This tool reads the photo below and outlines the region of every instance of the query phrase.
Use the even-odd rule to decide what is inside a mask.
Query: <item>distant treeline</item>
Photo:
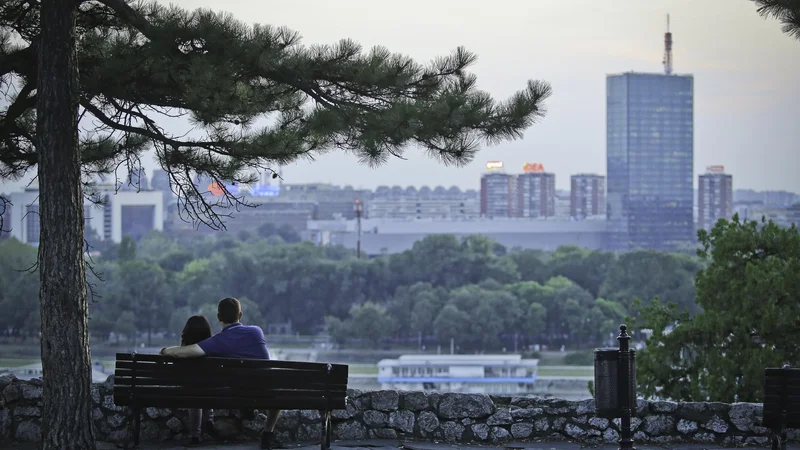
[[[301,242],[292,230],[265,225],[258,232],[212,238],[199,236],[181,241],[154,232],[137,243],[127,237],[120,245],[94,243],[101,256],[92,258],[93,272],[100,277],[90,276],[93,297],[90,306],[90,330],[95,339],[107,339],[112,332],[123,336],[150,335],[158,332],[179,333],[188,316],[201,312],[215,323],[215,303],[224,296],[234,296],[242,300],[246,323],[262,325],[291,322],[293,330],[304,335],[327,331],[339,344],[377,348],[421,341],[428,346],[448,346],[452,337],[462,351],[493,351],[532,344],[582,346],[603,344],[631,310],[633,298],[649,299],[656,297],[696,311],[694,277],[704,264],[696,256],[649,251],[637,251],[621,254],[564,246],[553,252],[508,249],[484,237],[427,236],[406,252],[369,259],[357,259],[353,251],[340,247],[321,247]],[[39,331],[38,274],[27,270],[36,260],[36,249],[12,240],[0,242],[0,330],[14,337],[37,336]]]

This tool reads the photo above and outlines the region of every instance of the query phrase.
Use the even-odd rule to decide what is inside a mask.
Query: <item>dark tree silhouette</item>
[[[800,0],[753,0],[758,7],[758,11],[763,17],[776,18],[782,23],[782,31],[800,41]]]

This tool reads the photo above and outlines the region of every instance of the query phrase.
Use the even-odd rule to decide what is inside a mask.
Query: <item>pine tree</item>
[[[782,24],[782,31],[787,34],[799,40],[800,40],[800,0],[753,0],[758,7],[758,13],[765,17],[772,17],[778,19]]]
[[[192,180],[197,175],[222,184],[254,182],[253,169],[274,174],[276,166],[329,151],[356,153],[364,164],[381,164],[417,145],[445,164],[464,164],[472,159],[481,144],[517,138],[544,113],[543,101],[551,94],[545,82],[534,81],[503,103],[476,88],[476,76],[466,71],[476,57],[462,48],[425,66],[379,46],[366,52],[354,41],[344,40],[329,46],[301,46],[299,34],[284,28],[245,25],[229,15],[204,10],[190,11],[151,3],[108,0],[67,2],[56,0],[6,0],[0,4],[0,88],[6,102],[0,107],[0,178],[17,180],[36,169],[40,188],[41,226],[39,257],[44,393],[42,448],[95,448],[91,422],[90,370],[83,237],[84,184],[91,175],[116,173],[117,167],[137,172],[143,152],[153,149],[188,217],[218,228],[224,226],[220,207],[240,206],[243,200],[228,192],[212,205]],[[173,134],[164,127],[165,118],[177,115],[188,117],[196,127],[190,137]]]

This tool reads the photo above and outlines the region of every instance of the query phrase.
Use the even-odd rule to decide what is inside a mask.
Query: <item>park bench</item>
[[[800,368],[791,368],[787,365],[782,368],[765,368],[763,412],[763,426],[771,429],[771,445],[773,450],[786,450],[787,428],[800,428]]]
[[[321,449],[328,450],[331,444],[331,411],[345,408],[349,366],[336,364],[206,357],[193,359],[177,359],[159,355],[117,353],[114,381],[114,401],[117,406],[129,406],[132,410],[133,434],[133,443],[136,448],[139,444],[140,421],[143,408],[177,408],[266,410],[270,409],[291,410],[319,410],[322,420]]]

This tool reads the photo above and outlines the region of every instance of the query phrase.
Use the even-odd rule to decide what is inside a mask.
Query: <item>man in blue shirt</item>
[[[241,324],[242,312],[240,303],[237,299],[228,297],[221,300],[218,306],[218,319],[223,327],[222,332],[193,345],[163,348],[160,354],[176,358],[193,358],[205,356],[250,359],[270,359],[262,329],[257,326],[248,326]],[[261,449],[281,448],[281,444],[275,436],[274,429],[281,410],[270,410],[267,423],[261,437]],[[190,419],[193,427],[200,423],[201,417],[190,414]]]

